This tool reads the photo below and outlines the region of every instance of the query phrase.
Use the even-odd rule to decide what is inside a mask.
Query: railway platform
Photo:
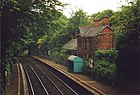
[[[93,80],[91,80],[91,78],[83,74],[79,73],[70,73],[68,72],[68,68],[65,66],[54,62],[42,57],[38,56],[32,56],[32,57],[41,61],[45,63],[46,64],[47,64],[52,67],[63,73],[64,73],[69,77],[73,79],[79,83],[80,84],[84,86],[85,88],[90,90],[91,91],[95,91],[103,95],[123,95],[125,94],[120,91],[115,89],[114,89],[111,87],[97,81]]]

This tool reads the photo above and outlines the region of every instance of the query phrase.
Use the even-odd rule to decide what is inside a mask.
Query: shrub
[[[51,53],[51,60],[56,61],[54,62],[62,64],[67,65],[67,61],[68,55],[65,54],[65,52],[58,50],[52,50]]]
[[[104,60],[108,61],[112,63],[114,63],[114,61],[116,57],[117,51],[115,50],[97,50],[95,53],[95,60]]]
[[[101,60],[97,61],[94,65],[94,71],[98,72],[98,74],[99,74],[103,77],[105,78],[114,79],[116,70],[116,65],[114,63],[110,63],[109,61],[104,60]]]
[[[116,58],[117,52],[116,50],[97,50],[95,53],[95,60],[94,67],[94,71],[100,73],[98,74],[105,78],[114,79],[116,70],[116,66],[114,62],[115,58]]]
[[[89,59],[84,59],[84,66],[83,67],[87,69],[90,69],[90,65],[89,67],[90,63],[88,60]]]

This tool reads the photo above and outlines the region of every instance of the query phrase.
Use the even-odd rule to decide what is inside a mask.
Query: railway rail
[[[28,88],[32,90],[28,92],[30,93],[28,94],[35,95],[49,95],[47,90],[44,85],[37,73],[35,72],[34,68],[33,68],[28,64],[30,63],[26,63],[28,62],[23,58],[22,59],[22,63],[25,63],[23,65],[27,78],[27,79],[29,83],[27,84],[29,84]]]
[[[58,89],[61,94],[62,95],[78,95],[78,93],[77,93],[70,87],[62,80],[58,77],[45,67],[43,65],[37,64],[32,64],[35,65],[38,69],[39,70],[45,75],[48,80],[49,78],[49,80],[57,89],[57,91]],[[36,62],[32,59],[33,60],[29,59],[30,62],[34,62],[34,63]]]
[[[19,59],[23,65],[23,67],[25,71],[28,84],[29,92],[30,95],[93,95],[93,94],[69,78],[53,68],[52,68],[45,64],[33,58],[29,57],[20,57]]]

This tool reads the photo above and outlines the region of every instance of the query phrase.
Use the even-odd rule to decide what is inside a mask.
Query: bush
[[[94,71],[99,73],[99,75],[100,75],[104,78],[114,79],[116,70],[116,66],[114,62],[117,54],[117,51],[115,50],[97,50],[95,53],[95,60],[94,67]]]
[[[109,63],[114,63],[114,61],[116,57],[117,51],[115,50],[97,50],[95,53],[95,60],[105,60],[111,62]]]
[[[62,64],[67,65],[67,61],[68,55],[65,54],[65,52],[58,50],[52,50],[51,55],[51,60],[56,61],[54,62]]]
[[[87,69],[92,69],[90,67],[91,61],[90,63],[90,59],[84,59],[84,66],[83,67]],[[94,65],[93,62],[92,64]]]
[[[105,78],[114,79],[116,70],[116,65],[113,63],[108,62],[110,61],[103,60],[99,60],[101,61],[97,61],[94,66],[94,71],[98,72],[98,74],[99,74],[103,77]]]

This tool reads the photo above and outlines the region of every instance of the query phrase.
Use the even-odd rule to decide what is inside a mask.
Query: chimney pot
[[[108,16],[104,16],[103,19],[103,25],[109,25],[109,17]]]
[[[94,27],[96,27],[100,26],[99,21],[97,18],[95,21],[94,19]]]

